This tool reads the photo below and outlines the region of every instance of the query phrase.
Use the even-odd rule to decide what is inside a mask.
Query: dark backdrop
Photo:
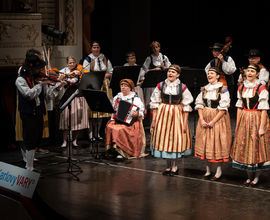
[[[124,57],[125,53],[129,50],[135,50],[137,57],[137,63],[142,64],[145,59],[149,54],[149,43],[154,40],[161,42],[161,52],[168,56],[172,63],[176,63],[182,66],[188,66],[196,68],[204,68],[211,58],[211,52],[209,48],[214,42],[219,42],[224,43],[226,36],[231,36],[233,40],[232,48],[229,52],[238,67],[247,65],[247,59],[244,55],[248,53],[249,49],[254,48],[260,49],[264,54],[263,64],[269,67],[270,62],[269,57],[269,39],[268,22],[270,17],[269,8],[266,1],[254,1],[252,4],[247,1],[233,1],[203,1],[197,0],[181,1],[135,0],[137,1],[121,0],[116,1],[108,0],[98,0],[95,5],[95,9],[91,17],[92,33],[92,38],[101,41],[102,45],[102,50],[109,58],[112,62],[114,66],[121,65],[125,62]]]

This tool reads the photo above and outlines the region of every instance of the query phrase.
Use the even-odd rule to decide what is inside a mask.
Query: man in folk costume
[[[258,79],[260,83],[261,84],[267,86],[268,86],[269,76],[269,72],[266,68],[261,62],[263,55],[258,49],[251,49],[248,54],[248,60],[249,64],[257,64],[259,66],[260,70]],[[243,73],[239,75],[238,83],[243,83],[245,76],[242,75],[245,74],[243,70],[242,72]]]
[[[219,70],[220,74],[220,77],[219,82],[223,83],[224,86],[227,86],[231,97],[233,97],[234,81],[233,73],[234,74],[236,70],[236,68],[235,63],[231,56],[223,55],[222,52],[224,45],[220,43],[213,43],[215,44],[209,48],[212,50],[213,59],[209,62],[205,68],[206,75],[211,67],[215,67]]]
[[[34,169],[33,164],[35,152],[41,142],[43,130],[43,115],[46,113],[45,102],[44,100],[45,96],[52,97],[54,96],[54,89],[57,87],[51,87],[51,89],[48,89],[48,81],[39,81],[41,72],[45,70],[44,69],[46,63],[37,56],[35,55],[26,56],[25,62],[22,67],[19,75],[16,80],[15,84],[18,90],[18,108],[20,113],[20,117],[22,121],[23,137],[23,149],[26,149],[26,152],[22,151],[24,159],[26,162],[26,168],[31,171]]]

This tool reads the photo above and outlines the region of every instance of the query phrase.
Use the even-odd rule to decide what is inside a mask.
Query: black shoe
[[[97,141],[102,142],[104,139],[101,137],[97,137],[97,139],[96,137]]]
[[[173,172],[171,169],[170,176],[174,176],[179,174],[179,169],[177,169],[177,170]]]
[[[210,179],[213,181],[217,181],[221,179],[223,177],[221,176],[217,178],[216,176],[214,176]]]
[[[172,169],[168,170],[164,170],[162,173],[162,175],[170,176],[171,170]]]

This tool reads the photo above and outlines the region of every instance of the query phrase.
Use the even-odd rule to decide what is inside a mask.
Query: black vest
[[[180,104],[182,99],[182,83],[180,82],[181,83],[177,85],[177,94],[175,95],[169,95],[164,93],[166,86],[166,84],[164,80],[162,83],[161,81],[161,95],[162,103],[169,104]]]
[[[261,84],[259,84],[256,89],[255,92],[254,96],[250,98],[243,98],[242,95],[244,87],[243,85],[240,91],[240,96],[243,102],[245,110],[246,109],[258,109],[258,104],[259,96],[258,92],[260,88]],[[246,100],[249,100],[249,107],[247,103],[248,101]]]
[[[216,98],[215,100],[211,100],[204,98],[205,96],[206,91],[204,87],[203,89],[202,94],[203,95],[202,97],[205,107],[213,108],[217,108],[219,104],[219,102],[221,98],[221,92],[223,87],[220,87],[216,92]]]

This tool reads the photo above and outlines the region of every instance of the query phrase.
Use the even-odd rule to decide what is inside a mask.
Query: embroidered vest
[[[207,92],[205,88],[203,86],[202,91],[202,97],[205,107],[213,108],[217,108],[219,104],[219,102],[221,98],[221,94],[223,87],[221,87],[217,90],[216,91],[216,98],[215,100],[207,99],[205,97]]]

